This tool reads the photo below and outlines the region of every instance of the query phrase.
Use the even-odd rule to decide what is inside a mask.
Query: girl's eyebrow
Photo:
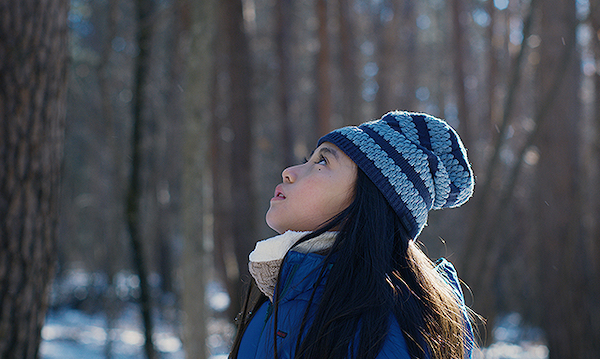
[[[336,150],[332,148],[327,147],[323,147],[319,150],[319,154],[321,155],[325,153],[328,153],[334,156],[337,161],[338,157],[338,154]],[[311,155],[312,157],[312,154]]]
[[[326,153],[332,154],[336,160],[339,160],[337,151],[335,149],[327,147],[321,147],[318,152],[319,155]],[[316,149],[312,151],[308,157],[309,158],[311,158],[315,153]]]

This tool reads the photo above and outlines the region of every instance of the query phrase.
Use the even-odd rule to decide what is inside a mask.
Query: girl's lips
[[[281,189],[281,185],[278,185],[275,189],[274,197],[270,200],[283,200],[286,198]]]

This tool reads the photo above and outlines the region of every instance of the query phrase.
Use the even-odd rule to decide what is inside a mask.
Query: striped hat
[[[415,240],[426,224],[429,210],[460,206],[470,198],[473,192],[474,182],[473,173],[467,157],[466,151],[457,133],[445,122],[427,114],[394,111],[386,114],[381,119],[335,130],[322,137],[317,143],[330,142],[337,146],[352,159],[363,172],[373,181],[396,212],[411,238]]]

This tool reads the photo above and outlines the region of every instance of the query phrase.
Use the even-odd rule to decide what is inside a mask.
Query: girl
[[[434,265],[418,247],[416,239],[427,222],[428,210],[460,206],[471,196],[474,184],[473,174],[462,143],[455,131],[444,122],[429,115],[394,111],[375,121],[336,130],[322,137],[306,163],[287,168],[282,173],[283,183],[277,186],[266,216],[267,224],[281,235],[257,243],[250,257],[249,269],[254,279],[246,296],[230,358],[470,358],[473,346],[472,331],[457,276],[451,264],[443,258]]]

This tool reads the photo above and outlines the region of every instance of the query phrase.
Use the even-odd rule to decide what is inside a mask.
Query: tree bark
[[[239,279],[249,276],[248,267],[248,255],[252,250],[256,241],[255,209],[254,178],[252,163],[252,137],[253,117],[252,94],[252,65],[249,44],[244,28],[243,5],[241,0],[227,0],[222,2],[226,23],[226,34],[228,41],[227,53],[229,58],[228,72],[230,77],[230,104],[228,108],[228,115],[233,133],[233,139],[231,143],[231,191],[233,216],[229,219],[231,224],[233,239],[233,249],[239,274],[234,279],[236,284],[231,303],[236,313],[240,310],[239,300],[242,296],[242,285]]]
[[[581,113],[578,96],[580,85],[580,61],[571,61],[564,74],[565,78],[551,109],[545,119],[545,125],[539,127],[537,144],[541,155],[538,163],[536,187],[534,196],[537,213],[537,260],[532,261],[540,264],[541,296],[538,300],[543,309],[542,324],[547,336],[550,358],[589,358],[597,356],[597,344],[600,340],[600,332],[593,333],[589,319],[590,307],[596,306],[598,301],[594,303],[587,300],[586,256],[581,247],[580,230],[580,207],[577,184],[580,175],[578,151],[578,127]],[[575,43],[576,0],[564,0],[559,2],[541,2],[542,19],[540,33],[542,41],[539,68],[536,87],[539,99],[551,89],[552,80],[559,68],[560,54],[566,45]]]
[[[216,23],[216,0],[198,2],[187,0],[178,0],[179,13],[185,28],[190,30],[189,48],[186,65],[184,138],[183,153],[184,159],[182,187],[182,221],[184,242],[181,269],[183,283],[182,298],[182,308],[185,314],[183,322],[183,341],[186,357],[203,359],[208,357],[208,350],[206,345],[207,329],[207,307],[204,300],[206,284],[211,262],[207,253],[212,240],[209,229],[205,223],[210,223],[211,191],[211,172],[208,163],[209,145],[212,141],[208,130],[211,117],[211,104],[214,69],[214,43]]]
[[[416,27],[416,12],[415,10],[416,4],[415,0],[404,0],[403,6],[398,16],[402,15],[402,32],[404,52],[404,64],[402,81],[403,87],[398,103],[392,104],[388,110],[399,108],[398,109],[413,111],[417,110],[416,103],[416,92],[419,74],[417,63],[419,57],[417,35],[418,31]]]
[[[283,154],[284,167],[292,166],[295,162],[295,158],[293,150],[294,142],[292,135],[292,130],[289,107],[290,106],[291,74],[291,65],[288,45],[291,39],[291,19],[292,9],[291,0],[281,0],[275,2],[275,8],[277,19],[277,27],[275,39],[279,66],[279,75],[277,76],[279,84],[278,95],[278,100],[281,113],[280,115],[281,137],[281,146]]]
[[[232,227],[231,172],[231,142],[233,138],[230,119],[227,112],[229,90],[228,73],[229,62],[228,51],[228,41],[226,28],[229,21],[227,11],[222,8],[223,4],[221,1],[216,7],[215,12],[219,19],[215,25],[216,27],[214,37],[212,74],[210,78],[210,96],[209,103],[210,119],[208,130],[210,134],[209,155],[209,160],[212,185],[212,233],[214,241],[214,248],[213,257],[216,277],[224,283],[233,305],[230,306],[228,316],[233,320],[239,311],[239,302],[236,298],[239,284],[239,269],[231,264],[233,241]]]
[[[398,105],[395,93],[395,87],[399,80],[396,70],[398,67],[398,47],[401,42],[399,38],[401,18],[400,7],[397,0],[389,1],[389,9],[383,10],[392,14],[391,20],[384,16],[378,15],[375,21],[375,26],[378,31],[379,44],[378,49],[378,72],[377,76],[378,90],[376,98],[377,108],[377,114],[381,115],[390,110],[396,109]],[[404,53],[404,59],[415,55],[411,53]]]
[[[328,26],[328,9],[326,0],[316,0],[316,10],[318,21],[318,33],[319,47],[316,64],[316,85],[317,83],[316,100],[317,113],[316,120],[317,122],[316,131],[317,138],[331,131],[330,119],[333,112],[331,75],[330,71],[331,65],[330,44]]]
[[[342,110],[343,121],[344,125],[356,125],[363,121],[361,110],[361,101],[360,91],[361,85],[358,73],[356,61],[358,49],[357,48],[354,28],[356,28],[355,17],[348,0],[338,0],[338,4],[340,28],[339,33],[340,49],[342,93],[343,93]]]
[[[592,290],[590,294],[596,298],[600,298],[600,241],[597,240],[600,238],[600,190],[596,188],[594,195],[590,200],[592,204],[592,218],[595,218],[595,223],[592,224],[591,232],[588,236],[589,242],[589,255],[592,260],[593,280],[591,284]],[[591,183],[600,183],[600,174],[598,170],[600,167],[600,72],[598,67],[593,77],[595,92],[595,98],[593,112],[593,119],[595,126],[596,134],[595,139],[592,144],[592,168],[596,168],[595,179]],[[590,21],[593,31],[597,36],[592,38],[592,43],[596,64],[600,63],[600,4],[597,0],[590,2]],[[600,307],[594,306],[590,314],[594,332],[600,332]]]
[[[454,80],[459,122],[459,132],[462,140],[466,147],[470,148],[472,143],[471,136],[471,123],[469,117],[469,111],[466,97],[465,80],[465,73],[464,69],[466,58],[467,49],[464,43],[463,27],[461,23],[462,9],[462,0],[452,0],[451,9],[452,13],[453,39],[454,48],[453,51],[454,59],[453,57]]]
[[[48,304],[48,295],[55,268],[58,214],[58,199],[66,104],[67,55],[68,48],[67,18],[69,2],[65,0],[3,1],[0,10],[0,161],[4,168],[0,170],[0,357],[8,359],[37,358],[42,328]]]
[[[122,146],[118,140],[112,94],[111,80],[113,80],[110,63],[112,51],[112,41],[117,34],[118,0],[109,0],[107,4],[106,23],[106,34],[102,39],[103,44],[100,54],[97,69],[98,83],[101,106],[102,134],[110,167],[105,169],[107,173],[107,192],[103,194],[105,203],[103,210],[103,226],[106,232],[103,242],[103,269],[107,275],[109,287],[113,287],[113,279],[118,269],[116,260],[123,228],[124,205],[122,198],[124,194],[122,163]],[[119,312],[119,304],[116,299],[115,291],[109,290],[103,297],[103,308],[106,314],[106,332],[113,330]],[[112,357],[112,338],[107,337],[104,348],[104,354],[107,359]]]
[[[499,69],[497,55],[497,37],[495,33],[496,19],[497,12],[493,0],[488,0],[487,9],[490,19],[487,36],[488,44],[488,52],[487,56],[488,60],[487,69],[487,105],[484,112],[484,117],[481,122],[486,130],[482,135],[486,137],[493,138],[494,128],[498,114],[498,106],[496,105],[495,94],[498,81],[498,75]]]

